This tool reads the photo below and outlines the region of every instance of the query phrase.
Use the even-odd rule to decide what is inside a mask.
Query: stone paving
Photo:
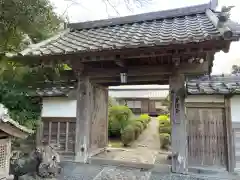
[[[121,151],[116,151],[114,152],[110,150],[109,152],[104,152],[96,156],[101,158],[122,161],[128,162],[148,164],[154,164],[157,155],[160,149],[160,144],[158,130],[158,122],[156,118],[152,118],[147,128],[132,145],[130,148],[125,149]],[[167,155],[164,156],[167,157]]]
[[[139,169],[108,166],[101,166],[86,164],[84,164],[86,165],[68,162],[62,164],[64,169],[62,176],[58,179],[61,180],[239,180],[240,176],[229,176],[220,174],[218,175],[182,175],[167,173],[152,173],[149,171],[143,171]]]

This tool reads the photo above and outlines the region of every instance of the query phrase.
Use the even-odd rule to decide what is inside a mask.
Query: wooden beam
[[[226,133],[227,139],[226,143],[227,151],[227,160],[228,168],[227,168],[229,172],[234,172],[235,164],[236,164],[234,156],[235,156],[234,151],[235,147],[234,149],[233,138],[233,132],[232,125],[231,112],[230,97],[228,96],[229,97],[225,97],[224,102],[225,100],[225,107],[226,125]]]
[[[89,113],[90,109],[89,104],[89,79],[83,72],[79,72],[78,74],[78,78],[77,99],[77,109],[76,128],[75,149],[75,160],[76,162],[80,162],[87,163],[89,153],[89,149],[90,127],[90,117]]]
[[[169,80],[160,81],[160,80],[158,81],[142,81],[144,82],[140,81],[132,82],[128,82],[124,84],[123,84],[120,82],[115,82],[103,83],[99,83],[100,85],[105,87],[108,86],[113,86],[128,85],[155,85],[153,84],[162,85],[167,85],[169,84]]]
[[[120,67],[124,68],[125,66],[125,62],[119,57],[121,56],[116,56],[115,60],[115,64]]]
[[[52,123],[53,122],[49,121],[49,125],[48,134],[49,135],[48,140],[48,144],[52,143],[51,142],[52,128]]]
[[[125,67],[125,63],[121,60],[115,60],[116,65],[120,67]]]
[[[36,135],[36,145],[39,146],[42,144],[43,132],[43,124],[42,119],[39,119],[37,124]]]
[[[127,82],[131,83],[132,82],[142,82],[147,81],[145,82],[151,81],[155,81],[168,80],[169,78],[169,77],[165,75],[166,76],[145,76],[129,77],[127,78]],[[118,77],[99,78],[95,78],[89,79],[92,81],[90,82],[97,83],[106,83],[117,82],[121,82],[120,80],[120,76]]]
[[[171,102],[171,114],[170,112],[172,127],[172,132],[171,136],[172,150],[173,155],[172,160],[172,172],[176,173],[187,174],[188,170],[188,156],[187,151],[188,153],[187,133],[185,111],[185,95],[184,84],[185,80],[184,75],[177,71],[175,71],[170,78],[169,85],[170,83],[170,90],[171,96],[170,94]]]
[[[134,76],[153,75],[168,75],[172,74],[173,66],[174,65],[160,65],[156,66],[142,66],[126,67],[128,72],[128,77],[130,76]],[[191,64],[187,63],[183,63],[178,66],[178,71],[182,74],[192,75],[190,74],[198,75],[202,75],[209,72],[209,62],[205,60],[202,64],[196,63]],[[89,77],[108,77],[119,76],[122,71],[122,68],[109,68],[111,69],[105,68],[87,68],[86,72]]]
[[[66,122],[66,137],[65,148],[65,152],[68,152],[68,148],[69,138],[69,122]]]

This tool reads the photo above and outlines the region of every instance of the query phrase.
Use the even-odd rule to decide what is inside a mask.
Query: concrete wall
[[[76,117],[76,100],[72,100],[66,97],[51,97],[47,98],[43,98],[42,107],[42,117]]]
[[[240,171],[240,95],[236,95],[230,98],[231,111],[232,125],[234,131],[234,135],[235,149],[236,169],[236,170]]]
[[[231,110],[232,122],[240,122],[240,95],[237,95],[233,96],[230,100]]]

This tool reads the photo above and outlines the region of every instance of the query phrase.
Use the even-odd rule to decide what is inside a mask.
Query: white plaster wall
[[[189,95],[185,100],[185,102],[197,102],[210,103],[214,102],[215,103],[223,103],[224,101],[224,96],[220,95]]]
[[[230,100],[231,110],[232,122],[240,122],[240,95],[234,95]]]
[[[42,117],[76,117],[76,109],[77,101],[75,100],[69,99],[66,97],[53,97],[49,98],[43,98],[42,109]]]

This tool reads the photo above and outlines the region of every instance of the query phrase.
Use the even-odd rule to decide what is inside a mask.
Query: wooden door
[[[224,108],[204,108],[193,107],[187,108],[188,132],[188,161],[190,166],[211,166],[222,167],[226,168],[227,161],[226,138],[227,138],[226,133],[226,128]]]
[[[142,100],[141,107],[142,114],[143,113],[149,113],[149,107],[148,100]]]
[[[155,101],[153,100],[149,100],[149,113],[156,113]]]

